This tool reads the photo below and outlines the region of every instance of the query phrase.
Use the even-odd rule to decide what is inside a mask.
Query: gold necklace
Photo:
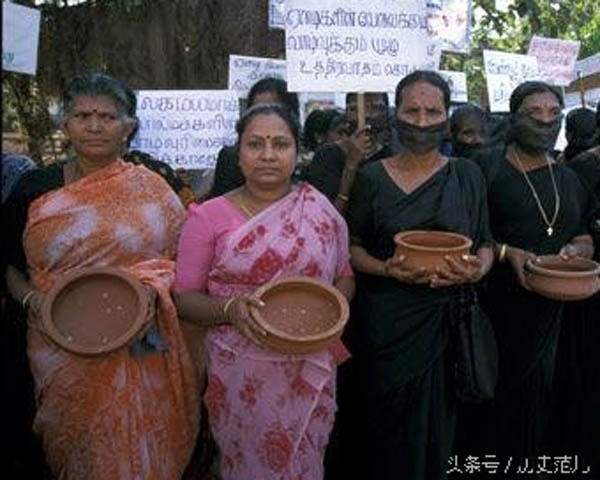
[[[517,151],[513,150],[518,164],[531,191],[543,220],[547,227],[546,232],[548,236],[552,236],[554,232],[554,228],[558,215],[560,207],[560,197],[553,172],[552,165],[546,153],[544,157],[548,166],[554,191],[555,201],[555,207],[553,217],[551,221],[549,221],[546,213],[541,203],[541,201],[521,161]]]
[[[244,195],[241,191],[239,197],[239,205],[242,210],[247,216],[251,218],[255,215],[255,212],[248,207],[245,203],[243,199]]]

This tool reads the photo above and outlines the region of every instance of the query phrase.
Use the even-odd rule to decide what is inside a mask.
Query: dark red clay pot
[[[288,354],[305,354],[323,350],[340,337],[349,317],[349,308],[347,300],[335,287],[310,277],[298,276],[274,281],[266,284],[255,293],[266,305],[261,308],[251,307],[251,313],[256,322],[266,331],[266,335],[256,335],[254,340],[266,349]]]
[[[557,255],[539,256],[533,261],[529,260],[525,266],[525,276],[527,285],[535,292],[545,297],[557,300],[568,301],[582,300],[591,296],[600,290],[600,264],[592,260],[578,257],[567,259],[563,259]]]
[[[447,256],[458,258],[465,254],[469,254],[472,243],[471,239],[463,235],[457,233],[441,231],[419,231],[416,230],[400,232],[393,237],[396,244],[395,256],[405,255],[404,265],[408,268],[413,269],[423,267],[428,271],[432,272],[437,268],[443,268],[449,266],[445,258]]]
[[[48,293],[42,309],[42,324],[47,335],[60,347],[73,353],[84,355],[96,355],[105,354],[126,346],[139,337],[150,321],[154,311],[150,295],[143,285],[136,277],[121,269],[110,267],[94,267],[80,270],[68,275],[58,282]]]

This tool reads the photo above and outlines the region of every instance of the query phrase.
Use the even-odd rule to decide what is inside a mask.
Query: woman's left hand
[[[26,305],[23,307],[28,311],[32,312],[36,317],[41,317],[43,305],[45,301],[46,295],[42,292],[38,290],[34,290],[27,301]]]
[[[484,276],[484,271],[482,263],[478,256],[474,255],[462,255],[459,259],[448,256],[445,259],[449,268],[437,269],[430,278],[429,287],[436,288],[466,283],[474,283],[480,280]]]

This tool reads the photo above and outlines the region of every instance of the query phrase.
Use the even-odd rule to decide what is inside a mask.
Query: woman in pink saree
[[[207,407],[210,427],[220,451],[220,473],[224,480],[317,480],[323,478],[323,458],[336,411],[335,394],[336,365],[345,359],[347,354],[341,343],[327,350],[307,355],[284,355],[261,348],[248,338],[259,329],[249,313],[249,305],[262,305],[253,293],[259,286],[273,279],[297,275],[311,276],[334,285],[349,298],[353,295],[354,283],[349,263],[348,238],[345,222],[326,198],[308,184],[292,185],[291,178],[295,163],[299,127],[293,115],[282,105],[255,105],[245,113],[238,124],[241,169],[246,180],[244,186],[190,209],[180,240],[176,268],[175,301],[183,320],[209,327],[205,340],[208,374],[208,385],[204,400]]]
[[[21,179],[10,202],[15,219],[11,225],[13,257],[6,268],[7,283],[13,296],[28,309],[28,336],[27,349],[35,386],[37,408],[32,428],[41,437],[47,462],[55,478],[74,480],[180,480],[192,454],[198,432],[200,399],[197,372],[185,346],[170,290],[174,275],[174,257],[185,212],[176,195],[160,177],[143,167],[125,163],[118,155],[133,121],[124,84],[108,76],[96,74],[74,78],[65,94],[66,128],[77,156],[74,161],[42,168]],[[131,346],[98,356],[84,357],[61,349],[46,336],[41,320],[40,308],[48,292],[62,277],[83,267],[117,266],[136,276],[157,298],[155,323],[146,335]]]

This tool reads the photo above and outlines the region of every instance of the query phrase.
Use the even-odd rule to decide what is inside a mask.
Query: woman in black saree
[[[458,419],[463,443],[460,448],[464,455],[494,454],[508,478],[527,478],[526,473],[552,473],[552,467],[543,464],[542,454],[548,454],[549,424],[551,413],[552,385],[563,303],[543,297],[529,290],[524,279],[524,263],[540,255],[551,254],[592,257],[593,247],[587,226],[593,203],[591,193],[581,184],[576,174],[563,165],[555,163],[550,154],[561,124],[562,96],[552,87],[542,82],[524,82],[513,91],[510,101],[511,120],[507,143],[479,155],[475,160],[480,166],[487,181],[490,224],[496,244],[497,261],[487,278],[480,301],[493,324],[499,348],[499,376],[495,399],[468,411],[463,423]]]
[[[354,460],[352,475],[345,478],[394,479],[444,479],[454,431],[455,398],[448,344],[449,304],[458,296],[459,284],[478,282],[489,269],[493,260],[488,222],[484,180],[478,167],[467,160],[446,158],[439,153],[439,147],[445,135],[450,94],[447,83],[436,72],[416,71],[400,81],[396,90],[396,126],[402,146],[399,154],[367,166],[360,171],[351,195],[348,221],[352,237],[351,254],[359,283],[346,341],[353,354],[353,372],[345,377],[340,371],[340,395],[353,398],[356,410],[350,410],[343,400],[340,406],[340,429],[356,441],[342,457],[349,464]],[[400,231],[414,229],[455,231],[473,238],[473,254],[466,255],[458,262],[448,260],[448,268],[433,273],[405,268],[402,257],[394,258],[394,235]]]
[[[553,416],[553,453],[572,456],[577,455],[581,464],[591,467],[588,477],[581,474],[581,478],[594,478],[600,476],[600,416],[597,411],[600,404],[600,332],[600,291],[592,297],[580,302],[570,302],[566,304],[558,346],[555,380],[555,412]],[[578,155],[565,164],[576,172],[581,181],[591,189],[599,202],[590,226],[595,246],[594,260],[600,263],[600,103],[598,103],[596,113],[596,146]]]

